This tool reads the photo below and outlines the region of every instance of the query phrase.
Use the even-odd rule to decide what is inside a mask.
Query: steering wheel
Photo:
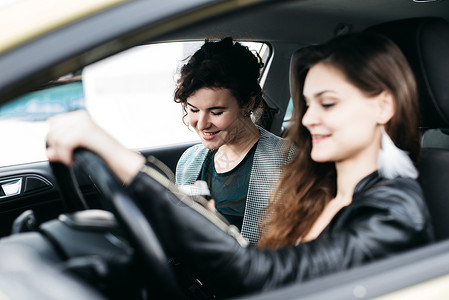
[[[74,168],[78,168],[89,176],[98,189],[103,195],[108,205],[127,234],[131,244],[135,249],[139,256],[144,260],[147,272],[143,275],[147,280],[148,284],[151,288],[150,292],[154,292],[164,298],[177,299],[185,298],[180,290],[173,272],[169,267],[168,260],[158,239],[150,224],[139,208],[103,161],[97,154],[85,149],[76,149],[74,152]],[[72,170],[59,163],[51,163],[51,167],[59,184],[63,198],[71,201],[67,206],[73,211],[78,208],[82,209],[85,204],[79,199],[75,199],[81,194],[78,189],[77,181]],[[68,181],[67,176],[71,178]]]

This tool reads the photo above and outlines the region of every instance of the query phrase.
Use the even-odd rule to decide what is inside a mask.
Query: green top
[[[257,144],[257,142],[251,149],[240,163],[230,171],[223,173],[217,173],[215,167],[214,158],[217,151],[216,149],[209,152],[203,164],[199,179],[206,181],[209,187],[212,199],[214,199],[216,209],[232,224],[241,230],[245,210],[251,170],[252,169],[253,159]],[[225,158],[222,163],[226,163]]]

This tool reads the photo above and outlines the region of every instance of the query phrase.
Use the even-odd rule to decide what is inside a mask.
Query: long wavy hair
[[[391,119],[385,126],[386,131],[398,147],[408,152],[412,160],[416,162],[420,154],[419,118],[416,82],[409,64],[398,47],[386,37],[373,33],[363,32],[338,37],[322,45],[308,47],[301,50],[297,62],[292,71],[292,96],[294,103],[294,113],[287,137],[295,144],[298,150],[294,158],[284,168],[280,182],[274,197],[265,213],[261,228],[263,234],[257,246],[275,248],[287,245],[296,244],[299,238],[305,237],[326,206],[336,195],[336,171],[334,162],[320,163],[314,162],[310,156],[312,145],[310,133],[301,123],[306,110],[303,88],[305,79],[310,68],[319,63],[339,69],[349,82],[359,89],[367,96],[375,96],[384,91],[390,92],[393,97],[395,113]]]

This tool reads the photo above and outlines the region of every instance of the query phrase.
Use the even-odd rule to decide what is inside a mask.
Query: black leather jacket
[[[433,235],[429,214],[423,199],[421,188],[415,180],[402,178],[390,180],[382,178],[375,171],[359,182],[354,191],[352,204],[341,209],[317,239],[294,246],[287,246],[276,250],[242,246],[232,237],[220,229],[184,202],[180,201],[164,187],[158,184],[149,176],[140,172],[129,186],[130,191],[141,206],[155,230],[166,252],[192,270],[200,280],[212,288],[218,297],[226,297],[239,295],[259,290],[266,290],[289,283],[303,281],[352,267],[431,242]]]

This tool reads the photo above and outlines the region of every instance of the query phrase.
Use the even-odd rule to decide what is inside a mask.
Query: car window
[[[3,136],[2,151],[0,158],[0,167],[46,160],[45,149],[45,139],[47,128],[45,121],[50,116],[79,109],[86,109],[99,124],[126,146],[136,150],[147,148],[199,141],[199,137],[182,122],[183,111],[181,105],[172,101],[178,70],[186,61],[203,43],[201,40],[194,42],[178,42],[144,45],[136,47],[88,66],[80,71],[60,78],[37,90],[20,97],[0,107],[0,130]],[[249,42],[244,44],[261,55],[264,61],[268,60],[270,53],[268,44]]]
[[[293,102],[292,98],[290,98],[285,115],[284,114],[283,126],[282,130],[285,130],[288,126],[291,120],[293,112]]]

